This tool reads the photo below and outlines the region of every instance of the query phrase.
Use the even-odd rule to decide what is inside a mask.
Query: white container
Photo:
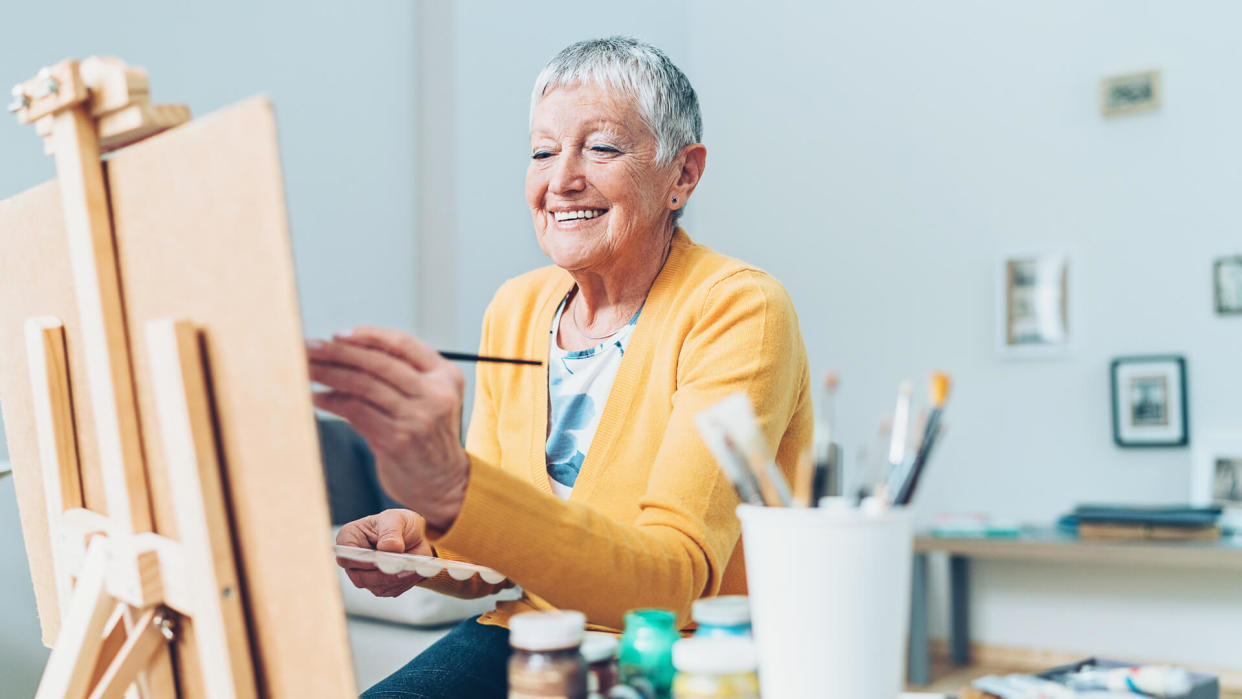
[[[867,512],[849,507],[803,508],[776,508],[742,505],[737,509],[742,524],[753,629],[759,652],[759,673],[763,696],[784,699],[843,697],[854,699],[895,699],[901,692],[905,666],[905,643],[909,612],[912,550],[912,519],[901,507]]]

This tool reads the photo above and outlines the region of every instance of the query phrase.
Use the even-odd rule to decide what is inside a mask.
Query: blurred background
[[[1081,502],[1178,503],[1190,499],[1197,444],[1242,435],[1242,316],[1216,312],[1213,261],[1242,254],[1242,221],[1233,202],[1242,188],[1242,146],[1237,127],[1242,98],[1217,81],[1235,84],[1242,5],[1228,2],[1041,1],[740,3],[687,0],[632,0],[628,3],[224,0],[190,5],[131,1],[7,3],[0,10],[0,84],[16,83],[64,56],[113,55],[149,70],[154,101],[188,103],[197,117],[259,92],[271,96],[277,112],[296,269],[308,337],[368,322],[412,331],[440,348],[474,351],[484,306],[503,280],[542,265],[523,195],[530,87],[543,63],[573,40],[629,34],[661,47],[687,73],[701,100],[709,167],[682,223],[695,240],[763,267],[784,283],[795,300],[815,379],[837,370],[836,424],[849,469],[892,406],[898,383],[943,368],[955,377],[948,428],[914,505],[923,521],[941,513],[980,513],[1009,521],[1048,523]],[[987,561],[975,565],[971,597],[973,640],[999,646],[1106,654],[1242,669],[1242,609],[1238,596],[1242,573]],[[1187,358],[1189,446],[1135,450],[1113,441],[1109,366],[1114,357],[1171,353]],[[1014,358],[998,347],[1004,258],[1045,250],[1068,254],[1071,346],[1054,357]],[[0,481],[0,681],[4,696],[30,696],[44,662],[11,479]],[[0,119],[0,199],[55,177],[53,165],[29,127]],[[1158,108],[1121,117],[1101,114],[1101,79],[1158,69],[1162,88]],[[932,605],[932,636],[945,636],[946,610]],[[932,566],[933,590],[941,590],[946,571]]]

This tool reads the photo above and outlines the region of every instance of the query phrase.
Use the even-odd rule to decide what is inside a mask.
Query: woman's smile
[[[553,222],[558,229],[565,231],[580,231],[599,224],[607,225],[602,219],[608,212],[608,208],[573,208],[569,209],[558,209],[550,211]]]

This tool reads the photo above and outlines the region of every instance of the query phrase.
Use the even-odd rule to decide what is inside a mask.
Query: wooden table
[[[1075,536],[1050,527],[1025,527],[1018,536],[997,538],[944,538],[927,535],[915,536],[914,548],[908,674],[908,681],[914,685],[926,685],[931,681],[928,630],[928,554],[935,553],[947,554],[949,565],[949,636],[951,661],[960,665],[969,664],[969,607],[970,559],[977,558],[1081,564],[1114,564],[1185,569],[1242,570],[1242,538],[1228,538],[1217,541],[1171,542],[1149,540],[1135,541],[1080,540]]]

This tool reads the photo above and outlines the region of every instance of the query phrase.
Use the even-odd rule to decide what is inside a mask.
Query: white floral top
[[[594,347],[585,350],[571,351],[561,349],[557,342],[557,330],[568,296],[562,300],[553,321],[549,339],[548,392],[550,405],[549,430],[545,451],[549,481],[554,493],[563,499],[568,499],[596,430],[627,345],[637,322],[641,307],[626,325]]]

